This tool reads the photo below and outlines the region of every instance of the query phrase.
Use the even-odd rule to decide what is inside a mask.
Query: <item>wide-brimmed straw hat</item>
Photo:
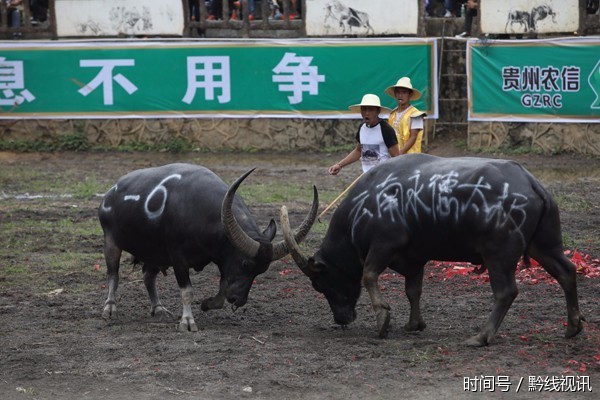
[[[359,113],[361,112],[361,106],[373,106],[381,108],[381,112],[385,112],[390,113],[392,110],[389,108],[381,105],[380,99],[377,95],[373,94],[365,94],[362,98],[362,103],[349,106],[349,109],[354,112]]]
[[[404,88],[412,90],[411,97],[410,95],[410,100],[417,100],[422,97],[422,93],[417,89],[413,88],[410,78],[406,77],[403,77],[398,80],[396,84],[389,87],[385,91],[385,93],[394,98],[396,98],[394,92],[396,87]]]

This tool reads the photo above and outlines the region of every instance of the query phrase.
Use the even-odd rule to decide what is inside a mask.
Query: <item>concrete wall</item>
[[[23,140],[50,140],[66,133],[83,132],[91,144],[112,147],[134,143],[164,143],[174,139],[185,139],[197,148],[243,150],[251,149],[292,151],[301,150],[315,150],[352,144],[358,120],[246,119],[214,119],[202,120],[184,119],[136,120],[42,120],[24,121],[0,120],[0,141]],[[463,135],[470,149],[523,146],[548,153],[559,151],[565,151],[600,156],[600,124],[487,123],[467,122],[467,93],[465,69],[465,43],[453,37],[463,30],[463,18],[426,18],[420,15],[423,36],[440,37],[440,119],[425,123],[429,141],[448,135]],[[286,18],[282,21],[275,21],[264,18],[258,21],[206,21],[206,9],[201,9],[202,18],[187,25],[188,37],[304,37],[302,20],[289,18],[290,10],[286,9]],[[55,35],[52,25],[54,19],[51,11],[48,21],[36,27],[27,22],[23,30],[23,37],[34,39]],[[585,25],[579,34],[592,35],[600,34],[600,15],[584,15]],[[6,21],[0,21],[0,35],[15,33],[6,27]],[[473,31],[474,36],[479,35],[477,19]],[[266,17],[269,10],[258,10],[259,15]]]

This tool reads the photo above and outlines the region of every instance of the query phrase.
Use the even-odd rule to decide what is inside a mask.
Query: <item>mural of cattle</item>
[[[523,256],[537,260],[549,274],[557,280],[565,293],[567,309],[566,337],[573,337],[583,329],[583,317],[579,310],[575,267],[564,254],[558,207],[549,192],[522,166],[513,161],[476,158],[442,158],[424,154],[409,154],[389,160],[365,173],[336,210],[320,247],[312,257],[306,258],[294,241],[284,205],[280,215],[284,236],[295,262],[310,279],[314,288],[325,296],[333,312],[335,322],[342,325],[350,324],[356,317],[356,306],[363,284],[370,297],[381,339],[387,336],[390,322],[390,307],[379,290],[378,277],[387,267],[405,276],[405,291],[410,304],[410,314],[405,330],[420,331],[426,328],[420,306],[425,264],[430,260],[461,261],[481,265],[480,272],[488,270],[495,303],[487,321],[478,334],[467,340],[466,345],[485,346],[492,341],[518,292],[515,276],[518,261]]]
[[[256,221],[241,197],[234,194],[240,183],[251,171],[239,178],[230,188],[215,174],[205,167],[189,164],[178,163],[134,171],[120,178],[112,188],[105,194],[98,211],[100,221],[104,234],[104,254],[107,267],[107,279],[108,295],[104,305],[103,318],[108,320],[117,317],[116,294],[118,288],[120,259],[123,251],[130,253],[136,262],[143,263],[143,280],[150,298],[152,315],[170,313],[161,304],[156,286],[156,275],[172,266],[181,292],[183,311],[178,330],[198,331],[192,312],[193,295],[189,272],[190,268],[200,271],[211,262],[216,264],[221,275],[218,295],[203,300],[201,307],[204,311],[222,308],[225,300],[237,308],[245,305],[254,278],[267,270],[271,262],[285,256],[288,252],[285,242],[271,243],[276,233],[276,227],[273,219],[264,231],[260,231]],[[316,217],[318,205],[317,190],[311,209],[296,236],[299,241],[304,239]]]
[[[518,25],[524,33],[531,32],[535,32],[537,29],[537,23],[545,19],[550,16],[552,17],[552,22],[556,24],[556,17],[557,15],[550,6],[546,4],[535,6],[529,11],[511,9],[508,14],[507,21],[505,27],[505,32],[508,33],[509,26],[513,34],[515,32],[514,25]]]
[[[333,0],[332,2],[326,4],[325,9],[324,26],[330,26],[329,21],[337,22],[342,31],[343,34],[352,34],[352,28],[361,28],[366,29],[366,35],[374,34],[374,30],[369,21],[369,15],[366,13],[347,6],[337,0]]]
[[[530,30],[536,31],[536,27],[538,22],[545,19],[549,16],[553,17],[551,22],[556,23],[556,14],[549,5],[544,4],[544,5],[537,6],[532,8],[531,13],[530,26]]]
[[[508,16],[505,28],[505,32],[508,33],[509,25],[512,32],[515,33],[514,24],[518,25],[524,32],[528,32],[530,29],[530,14],[525,11],[514,10],[510,10]]]

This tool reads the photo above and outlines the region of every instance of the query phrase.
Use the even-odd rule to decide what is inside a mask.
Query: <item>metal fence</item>
[[[255,0],[253,13],[250,13],[250,0],[228,1],[221,1],[216,3],[200,0],[184,0],[184,9],[187,13],[186,20],[190,22],[186,34],[191,37],[204,35],[212,30],[221,30],[227,37],[227,30],[232,37],[250,37],[254,31],[257,37],[274,37],[268,32],[279,31],[289,31],[279,35],[287,37],[298,37],[305,36],[304,31],[303,0],[281,0],[273,2],[272,0]],[[222,7],[220,15],[217,8],[220,2]]]

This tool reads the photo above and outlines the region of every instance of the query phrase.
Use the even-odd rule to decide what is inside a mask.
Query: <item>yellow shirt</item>
[[[416,117],[423,116],[426,114],[420,111],[411,105],[410,107],[403,112],[398,112],[397,108],[393,110],[389,117],[388,123],[395,128],[399,148],[402,149],[410,137],[410,117]],[[417,139],[411,148],[406,153],[421,153],[421,146],[423,133],[423,129],[420,129],[417,136]]]

